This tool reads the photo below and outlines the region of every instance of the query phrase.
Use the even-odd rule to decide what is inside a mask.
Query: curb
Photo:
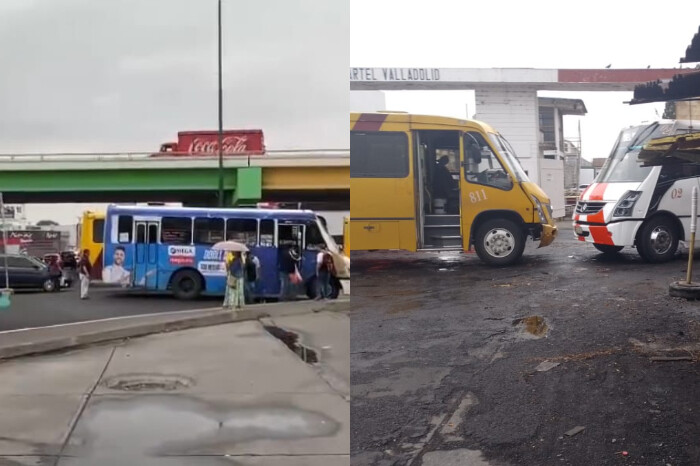
[[[15,339],[25,340],[24,342],[0,346],[0,361],[18,357],[65,350],[110,341],[195,328],[247,321],[258,320],[265,317],[312,313],[330,310],[338,312],[349,311],[349,301],[343,300],[334,302],[316,303],[302,309],[279,309],[279,312],[270,312],[271,308],[280,304],[262,305],[234,312],[229,311],[206,309],[187,311],[178,311],[169,315],[155,314],[85,322],[59,326],[10,331]],[[57,331],[66,335],[51,336],[51,331]],[[188,312],[189,316],[182,316]],[[105,328],[93,328],[101,326]]]

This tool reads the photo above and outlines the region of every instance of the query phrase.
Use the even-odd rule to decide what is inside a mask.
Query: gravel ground
[[[619,465],[700,465],[700,376],[697,359],[700,354],[700,303],[669,297],[668,284],[685,276],[686,256],[662,265],[644,264],[632,248],[611,259],[573,238],[573,231],[565,229],[551,247],[526,251],[523,261],[515,266],[496,270],[482,265],[474,254],[405,253],[401,252],[353,253],[353,289],[351,321],[352,423],[351,451],[353,465]],[[586,428],[570,437],[565,433],[578,426]],[[658,357],[679,357],[685,360],[654,361]]]

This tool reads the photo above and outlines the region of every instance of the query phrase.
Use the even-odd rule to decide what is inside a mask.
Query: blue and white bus
[[[337,296],[342,288],[340,279],[349,278],[349,260],[344,256],[315,213],[307,210],[195,208],[153,206],[129,206],[109,205],[105,221],[103,278],[105,282],[148,291],[172,292],[178,299],[194,299],[201,295],[224,295],[226,279],[225,252],[211,248],[218,241],[232,240],[244,243],[260,261],[261,265],[256,297],[265,299],[279,297],[278,252],[280,247],[295,246],[302,252],[300,270],[304,282],[299,291],[313,298],[316,294],[316,259],[320,245],[325,245],[333,257],[336,267],[337,277],[332,280],[333,296]]]

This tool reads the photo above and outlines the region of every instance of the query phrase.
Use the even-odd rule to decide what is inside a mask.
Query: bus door
[[[136,237],[135,252],[134,273],[133,278],[135,286],[144,287],[147,289],[157,289],[158,265],[158,238],[159,226],[158,222],[152,221],[136,221]]]
[[[295,223],[295,221],[290,221],[278,220],[278,248],[295,246],[300,253],[301,258],[299,266],[299,270],[302,278],[306,281],[315,275],[315,252],[306,250],[305,239],[306,225],[302,223]]]
[[[506,209],[517,210],[517,203],[521,198],[513,195],[514,182],[511,178],[482,134],[476,131],[468,131],[463,134],[462,142],[463,146],[462,151],[463,156],[462,165],[463,169],[460,179],[462,194],[461,198],[462,210],[462,225],[464,233],[463,237],[465,250],[469,250],[471,239],[470,232],[475,219],[481,212]],[[489,234],[498,240],[500,229],[494,228],[492,232],[488,233],[484,240],[489,240]]]

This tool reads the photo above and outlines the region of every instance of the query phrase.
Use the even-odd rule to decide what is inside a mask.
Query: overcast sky
[[[679,68],[679,61],[700,25],[700,2],[683,1],[667,5],[654,1],[609,1],[591,0],[581,3],[547,0],[528,2],[505,0],[497,2],[468,2],[460,0],[350,0],[351,22],[351,66],[364,67],[522,68],[603,68],[610,64],[612,68]],[[583,99],[589,113],[581,119],[584,158],[607,157],[621,127],[655,119],[663,113],[664,104],[627,105],[622,102],[632,99],[632,92],[598,93],[540,92],[540,96],[557,96]],[[465,118],[467,103],[471,117],[475,113],[473,91],[396,91],[387,93],[387,108],[391,109]],[[576,135],[578,117],[565,117],[565,135]]]
[[[175,140],[179,130],[217,129],[217,0],[0,0],[0,152],[156,151],[162,142]],[[348,149],[348,92],[349,6],[347,0],[223,0],[224,128],[263,128],[268,149]],[[57,220],[74,219],[76,208],[61,207],[61,217],[49,216]],[[53,210],[31,206],[28,210],[34,221]]]

